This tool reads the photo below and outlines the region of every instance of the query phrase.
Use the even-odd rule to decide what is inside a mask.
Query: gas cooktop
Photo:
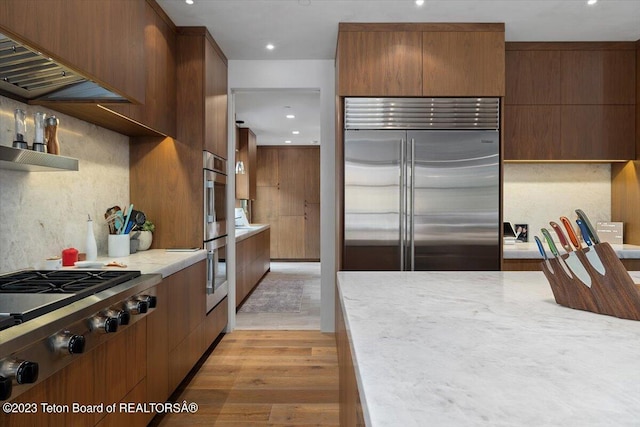
[[[12,316],[17,324],[24,322],[72,303],[73,302],[101,291],[118,285],[141,275],[141,271],[87,270],[29,270],[0,276],[0,316]]]

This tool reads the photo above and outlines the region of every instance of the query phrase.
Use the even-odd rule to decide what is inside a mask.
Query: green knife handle
[[[551,251],[555,257],[559,257],[559,253],[557,248],[549,232],[546,228],[542,228],[541,231]]]

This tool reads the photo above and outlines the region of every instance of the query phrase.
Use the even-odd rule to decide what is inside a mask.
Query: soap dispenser
[[[97,258],[97,246],[94,234],[93,226],[93,222],[89,214],[88,217],[87,225],[86,246],[86,261],[95,261]]]

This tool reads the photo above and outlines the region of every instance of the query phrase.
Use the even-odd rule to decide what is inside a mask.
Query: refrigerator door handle
[[[406,230],[406,217],[405,213],[406,205],[406,197],[405,193],[406,183],[406,172],[405,168],[406,162],[406,141],[402,138],[400,146],[400,204],[399,208],[400,236],[399,240],[400,248],[400,271],[405,271],[405,252]]]
[[[415,233],[414,226],[415,222],[414,221],[415,210],[414,206],[415,196],[415,139],[411,137],[411,155],[410,186],[410,205],[409,216],[410,226],[409,230],[410,240],[410,259],[411,265],[410,271],[415,271],[415,241],[414,237]]]

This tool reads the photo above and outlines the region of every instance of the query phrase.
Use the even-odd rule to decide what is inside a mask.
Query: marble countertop
[[[143,274],[161,274],[163,278],[175,273],[196,263],[206,258],[206,251],[202,249],[185,252],[175,252],[164,249],[152,249],[150,250],[137,252],[126,257],[115,258],[111,257],[99,256],[97,261],[105,264],[112,261],[116,261],[126,265],[126,270],[139,270]],[[115,269],[119,267],[102,267],[105,268]],[[80,269],[77,267],[64,267],[67,268]]]
[[[511,245],[503,245],[503,259],[542,259],[535,242],[524,242]],[[640,246],[627,244],[619,245],[611,244],[620,259],[640,259]],[[554,257],[545,242],[544,247],[549,257]],[[558,248],[561,253],[565,252],[557,243]]]
[[[236,227],[235,232],[236,239],[236,243],[246,239],[265,230],[270,228],[270,225],[266,224],[252,224],[248,227]]]
[[[640,414],[640,322],[571,309],[557,305],[544,275],[537,272],[338,272],[338,289],[350,342],[364,414],[368,426],[465,426],[637,426]],[[640,272],[630,272],[635,282],[640,284]]]

